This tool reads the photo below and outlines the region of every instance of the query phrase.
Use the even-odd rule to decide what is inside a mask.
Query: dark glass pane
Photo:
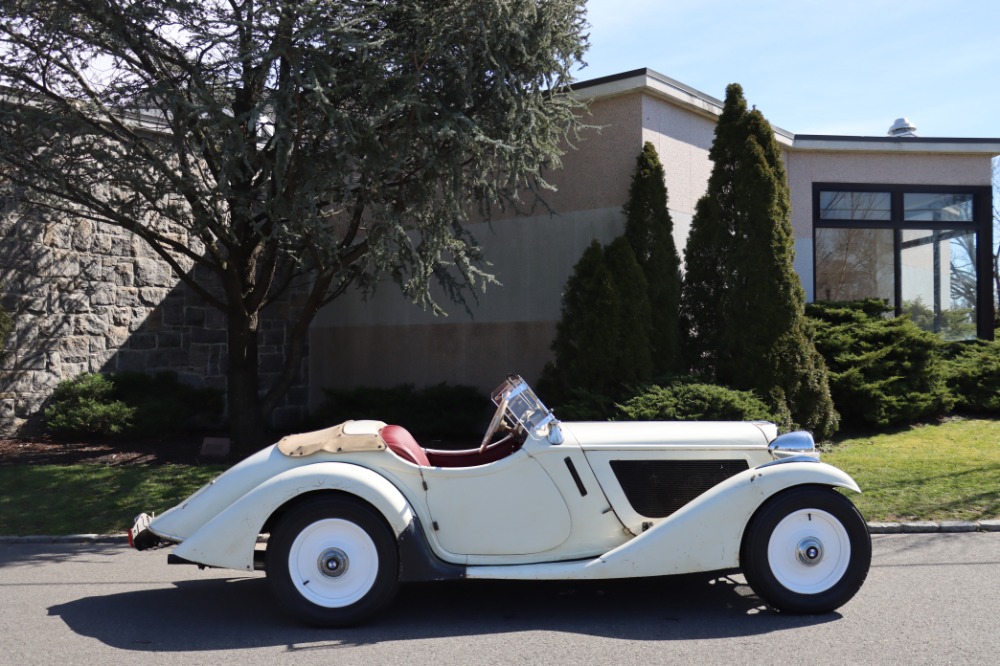
[[[887,221],[891,219],[891,201],[890,194],[886,192],[844,192],[820,191],[820,219],[829,220]]]
[[[948,340],[970,339],[976,337],[976,313],[977,291],[975,259],[976,253],[976,237],[974,233],[961,231],[904,230],[902,234],[901,257],[900,256],[902,311],[922,328],[939,333]]]
[[[873,297],[880,298],[892,303],[894,299],[894,255],[893,230],[872,228],[844,229],[817,228],[815,232],[816,280],[815,300],[824,301],[854,300]]]
[[[952,194],[940,193],[904,193],[903,197],[904,207],[904,220],[909,221],[944,222],[973,222],[973,195],[969,193]]]

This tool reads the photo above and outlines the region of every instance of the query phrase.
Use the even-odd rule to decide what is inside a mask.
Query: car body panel
[[[396,487],[379,474],[363,467],[341,462],[319,462],[284,471],[268,479],[221,511],[175,548],[174,555],[185,560],[214,567],[250,570],[254,568],[253,556],[256,542],[268,517],[291,500],[315,492],[336,492],[348,494],[361,498],[378,510],[398,537],[414,521],[410,503]],[[157,518],[150,527],[158,532]]]
[[[564,543],[571,533],[571,517],[565,501],[553,481],[538,462],[522,450],[493,464],[466,468],[438,468],[425,471],[424,476],[427,483],[426,499],[438,542],[447,552],[465,555],[504,555],[533,554],[549,551]]]
[[[462,454],[463,467],[420,466],[394,453],[381,439],[382,422],[363,421],[293,438],[252,455],[147,525],[151,535],[179,544],[173,553],[181,560],[215,567],[253,569],[256,540],[292,501],[315,492],[350,494],[365,501],[381,514],[400,542],[419,543],[426,571],[480,578],[603,578],[660,575],[739,567],[739,548],[747,523],[765,500],[786,489],[808,484],[861,491],[846,473],[807,457],[786,457],[813,446],[809,434],[786,438],[782,452],[768,450],[778,433],[772,423],[559,423],[518,377],[514,393],[498,402],[498,412],[510,408],[512,431],[520,433],[519,445],[497,458],[477,458],[473,449]],[[640,499],[650,491],[621,471],[630,466],[644,469],[640,481],[656,492],[672,493],[671,484],[686,474],[692,462],[708,478],[672,506],[645,508]],[[521,413],[507,403],[510,396],[522,401]],[[673,475],[666,484],[656,477],[662,471]]]
[[[616,548],[596,558],[583,561],[543,563],[519,566],[488,566],[470,567],[466,574],[469,578],[526,580],[593,579],[657,576],[738,568],[743,532],[752,515],[763,503],[783,490],[809,484],[838,487],[860,492],[858,486],[847,474],[832,466],[816,462],[792,462],[761,469],[750,469],[719,484],[656,525]]]

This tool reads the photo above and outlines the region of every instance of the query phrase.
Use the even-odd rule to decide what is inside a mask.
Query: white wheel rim
[[[360,600],[373,586],[377,577],[379,560],[375,544],[365,530],[354,523],[343,519],[324,519],[311,524],[301,531],[292,543],[288,558],[289,572],[293,585],[304,598],[317,605],[328,608],[338,608],[350,605]]]
[[[816,594],[828,590],[841,580],[848,568],[851,552],[850,539],[842,523],[830,513],[815,509],[803,509],[790,514],[780,521],[773,531],[768,544],[768,559],[771,571],[779,583],[792,592],[803,594]]]

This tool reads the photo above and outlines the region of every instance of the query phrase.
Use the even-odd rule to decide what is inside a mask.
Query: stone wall
[[[0,200],[0,287],[3,291],[5,308],[14,316],[15,326],[0,364],[0,434],[33,431],[38,425],[40,412],[57,383],[85,372],[176,372],[184,383],[226,390],[226,317],[187,288],[164,262],[142,240],[117,227],[80,219],[71,223],[45,221],[36,214],[21,212],[10,199]],[[261,384],[266,387],[283,367],[289,324],[299,295],[292,294],[263,313],[260,337]],[[271,419],[278,428],[292,427],[304,417],[307,398],[307,358],[291,391]]]

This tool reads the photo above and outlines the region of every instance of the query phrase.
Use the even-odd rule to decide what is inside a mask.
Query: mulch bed
[[[200,460],[201,435],[155,440],[130,441],[108,440],[80,441],[58,441],[48,438],[0,439],[0,465],[31,464],[60,464],[97,463],[111,465],[154,464],[194,464],[220,461],[204,461]]]

